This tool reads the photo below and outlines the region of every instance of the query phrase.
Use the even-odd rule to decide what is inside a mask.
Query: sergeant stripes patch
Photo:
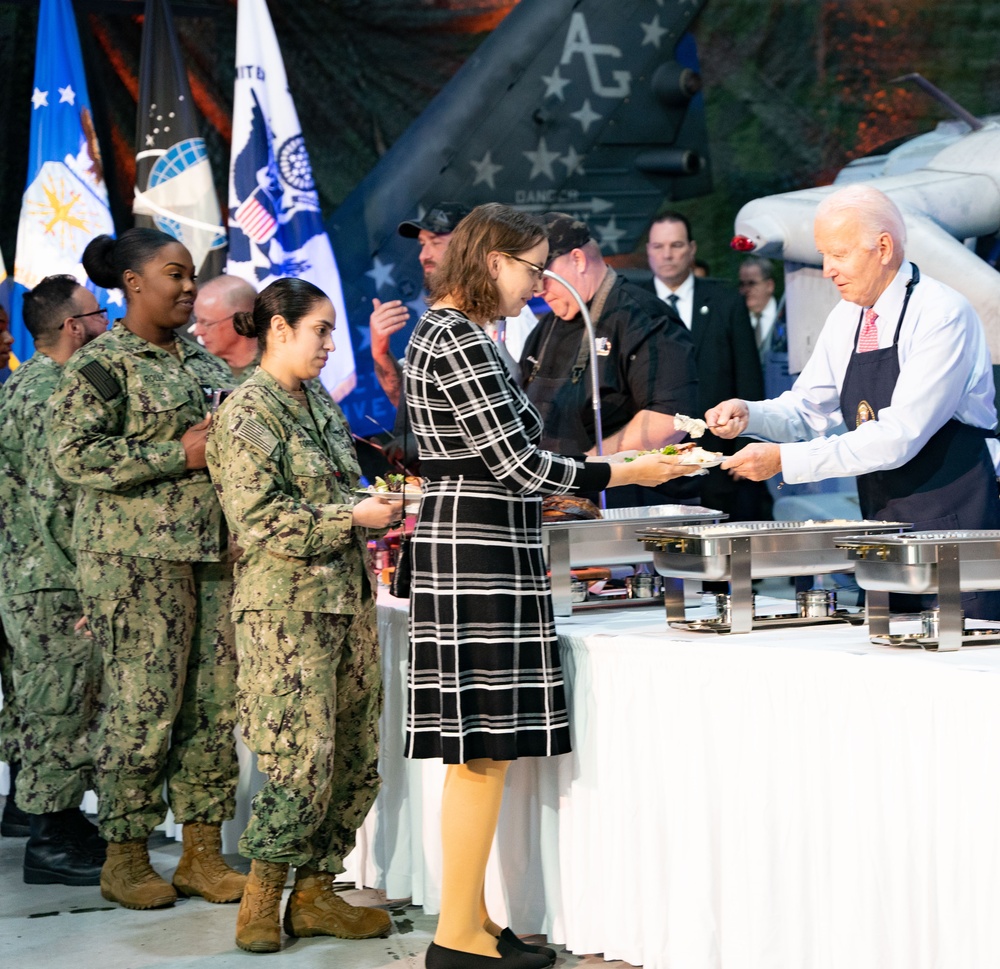
[[[80,372],[88,381],[103,400],[110,401],[120,395],[122,389],[114,378],[97,360],[92,360],[80,368]]]
[[[262,424],[253,418],[244,418],[234,428],[235,437],[242,439],[268,456],[272,454],[279,444],[279,439]]]

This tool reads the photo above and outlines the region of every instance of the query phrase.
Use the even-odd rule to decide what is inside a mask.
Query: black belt
[[[420,467],[421,475],[430,479],[451,478],[459,476],[474,480],[495,481],[496,477],[480,457],[455,459],[425,459],[421,461]]]

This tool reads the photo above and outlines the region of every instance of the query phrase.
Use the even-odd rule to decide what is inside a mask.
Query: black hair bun
[[[256,326],[254,320],[253,312],[242,311],[233,314],[233,325],[235,332],[241,336],[252,338],[257,338]]]
[[[121,281],[114,268],[113,261],[116,240],[108,234],[96,236],[85,248],[82,259],[82,263],[89,278],[97,285],[106,289],[120,288]]]

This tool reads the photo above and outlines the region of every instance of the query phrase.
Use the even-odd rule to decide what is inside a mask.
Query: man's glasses
[[[106,308],[99,308],[99,309],[85,313],[71,315],[66,319],[83,319],[94,316],[103,316],[107,321],[108,317]],[[65,327],[65,321],[59,325],[58,329],[61,330]]]
[[[232,319],[235,314],[229,314],[229,315],[218,319],[214,321],[204,321],[196,318],[191,324],[191,328],[200,327],[204,330],[208,330],[217,325],[228,320]]]
[[[752,288],[762,284],[764,280],[740,280],[737,286],[739,290]]]
[[[528,267],[532,270],[533,279],[536,284],[540,282],[544,276],[545,269],[533,263],[518,256],[508,253],[503,253],[508,257]]]

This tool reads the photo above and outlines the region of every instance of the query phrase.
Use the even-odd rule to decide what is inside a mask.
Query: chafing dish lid
[[[1000,530],[945,530],[943,531],[921,531],[902,534],[881,535],[876,538],[862,535],[851,535],[836,539],[837,546],[847,548],[862,546],[898,546],[902,547],[953,544],[997,543],[1000,553]]]
[[[637,537],[641,540],[654,542],[662,539],[693,538],[697,539],[734,538],[764,534],[800,533],[804,530],[819,532],[845,532],[849,534],[859,531],[870,532],[898,532],[911,527],[909,523],[861,520],[836,519],[828,520],[736,522],[664,527],[650,527],[637,532]]]

